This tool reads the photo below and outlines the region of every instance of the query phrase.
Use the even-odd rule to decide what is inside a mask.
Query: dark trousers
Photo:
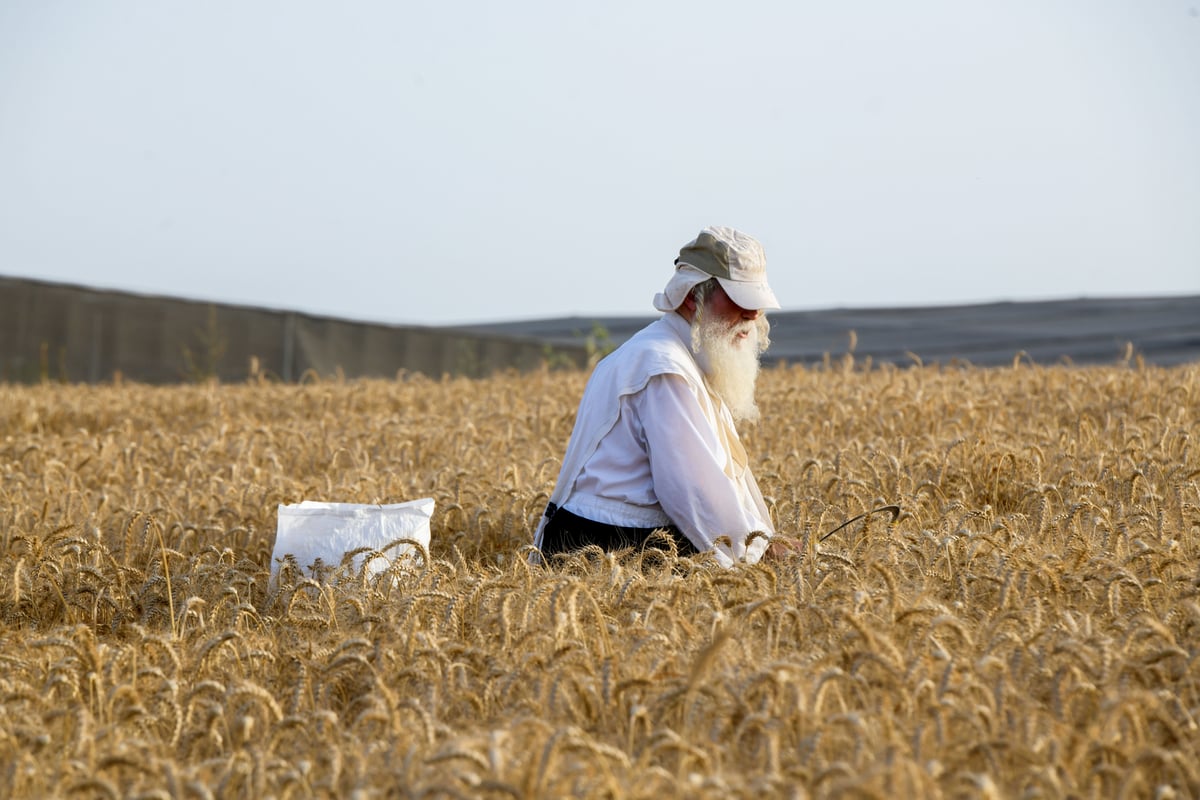
[[[596,545],[606,551],[615,551],[629,548],[643,549],[650,548],[666,551],[670,549],[672,541],[678,556],[694,555],[699,551],[675,525],[658,528],[644,528],[624,527],[592,521],[550,504],[546,511],[547,521],[544,528],[541,551],[546,556],[574,551],[589,545]]]

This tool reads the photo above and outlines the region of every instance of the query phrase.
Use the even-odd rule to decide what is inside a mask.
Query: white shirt
[[[632,527],[652,527],[674,523],[700,551],[711,551],[725,567],[737,561],[757,562],[768,545],[766,539],[758,536],[747,546],[748,535],[755,530],[771,535],[774,530],[726,406],[708,387],[689,349],[690,329],[686,320],[672,311],[601,361],[584,394],[552,503],[595,522]],[[729,537],[731,544],[714,544],[723,535]],[[541,546],[541,525],[534,542]]]

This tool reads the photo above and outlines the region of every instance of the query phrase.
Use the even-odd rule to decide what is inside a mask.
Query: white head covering
[[[693,287],[710,278],[716,278],[731,300],[742,308],[753,310],[776,309],[781,307],[767,282],[765,254],[761,245],[756,239],[731,227],[705,227],[696,239],[683,247],[676,261],[676,271],[665,289],[654,297],[654,308],[664,312],[678,309]]]
[[[674,274],[662,292],[656,294],[653,302],[655,309],[664,312],[672,311],[680,307],[690,291],[697,285],[713,277],[713,276],[698,269],[688,264],[678,264]]]

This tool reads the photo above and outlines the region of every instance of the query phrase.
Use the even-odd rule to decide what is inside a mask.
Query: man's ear
[[[689,324],[692,323],[697,312],[698,304],[695,294],[695,287],[689,290],[682,302],[676,309],[676,313],[683,317]]]

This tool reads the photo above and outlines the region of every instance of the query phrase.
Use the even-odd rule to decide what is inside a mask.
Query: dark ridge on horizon
[[[1003,301],[965,305],[812,310],[772,312],[771,347],[764,359],[767,363],[814,363],[849,352],[853,331],[855,357],[896,364],[964,362],[980,366],[1010,365],[1019,354],[1037,363],[1103,364],[1124,361],[1130,353],[1148,363],[1166,366],[1200,361],[1200,295],[1164,297],[1085,298],[1061,300]],[[453,326],[454,330],[533,338],[551,345],[580,345],[596,335],[618,345],[657,316],[574,316],[522,321]]]
[[[823,309],[772,312],[772,345],[764,361],[809,364],[848,353],[853,332],[856,358],[896,364],[964,362],[980,366],[1010,365],[1019,354],[1037,363],[1103,364],[1124,361],[1129,353],[1147,363],[1166,366],[1200,361],[1200,296],[1196,295],[1059,299],[1027,301],[1003,300],[975,304]],[[69,288],[111,296],[136,297],[202,306],[214,305],[401,330],[489,335],[564,347],[582,347],[599,333],[605,344],[618,345],[657,316],[572,316],[516,321],[446,325],[382,322],[255,305],[186,298],[0,275],[0,282]]]

